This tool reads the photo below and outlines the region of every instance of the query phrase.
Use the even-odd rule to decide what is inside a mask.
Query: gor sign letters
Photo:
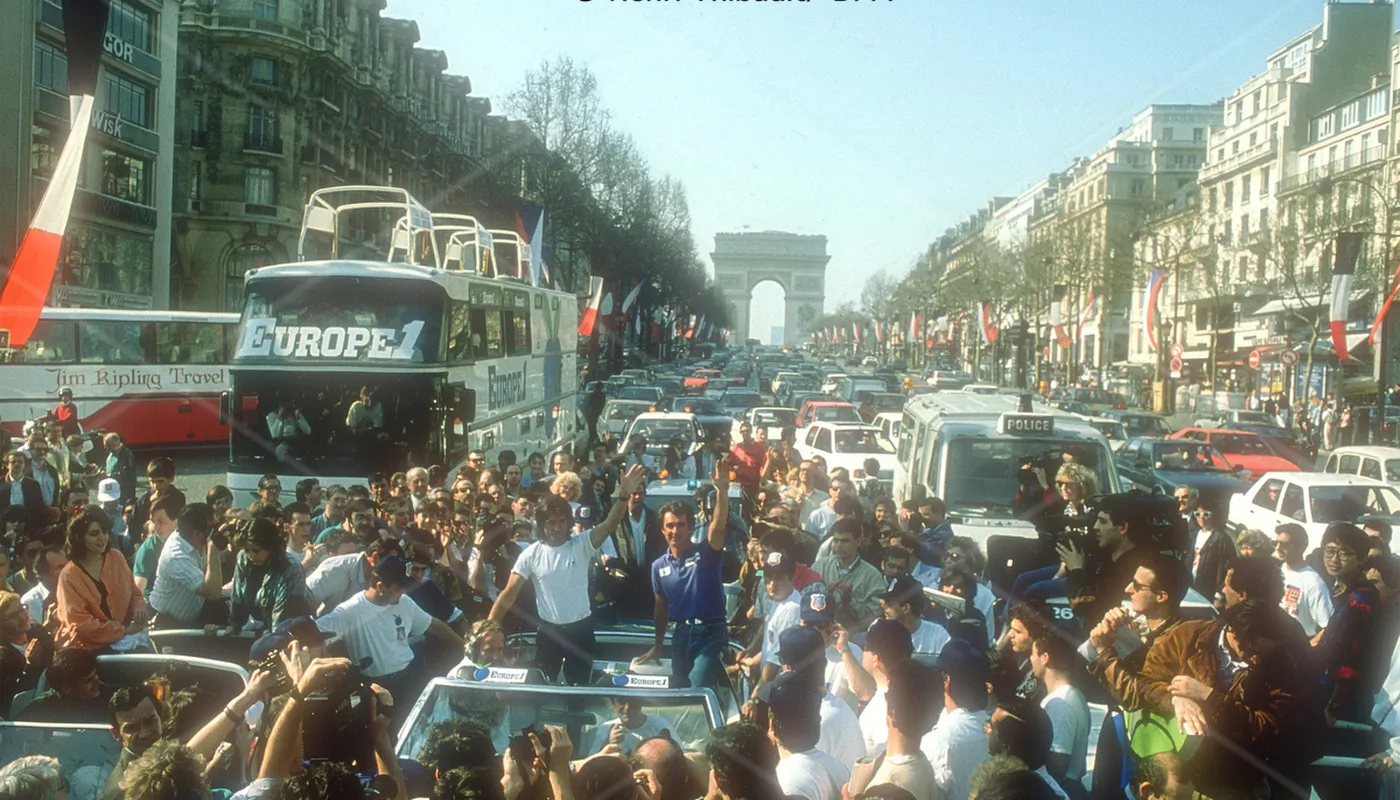
[[[235,358],[263,358],[270,357],[406,361],[412,360],[417,341],[425,324],[422,320],[410,322],[398,329],[354,326],[318,326],[278,325],[276,318],[251,318],[243,328]]]

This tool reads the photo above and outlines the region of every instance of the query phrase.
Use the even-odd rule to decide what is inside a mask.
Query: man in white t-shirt
[[[809,800],[842,800],[842,787],[850,779],[850,770],[833,756],[817,748],[821,733],[821,690],[804,674],[789,671],[781,674],[774,680],[767,693],[770,716],[770,732],[777,742],[780,757],[776,770],[778,782],[783,794],[800,796]]]
[[[932,687],[937,685],[940,676],[933,667],[914,659],[906,659],[892,667],[889,679],[887,710],[888,734],[886,750],[869,785],[894,784],[911,793],[915,800],[935,800],[938,794],[936,777],[932,765],[920,748],[922,740],[931,730],[942,709],[942,699]]]
[[[406,595],[415,582],[410,573],[408,562],[399,554],[384,556],[374,566],[372,585],[350,598],[316,621],[322,631],[338,635],[352,663],[365,665],[359,668],[362,674],[390,691],[400,702],[395,702],[396,718],[405,713],[429,676],[420,668],[415,668],[415,656],[410,640],[425,636],[439,640],[453,652],[463,652],[465,641],[445,623],[431,616]]]
[[[936,780],[942,796],[948,800],[968,800],[971,775],[978,765],[989,758],[985,725],[989,719],[987,683],[992,674],[985,652],[961,640],[952,640],[941,652],[936,666],[944,676],[944,709],[933,729],[923,740],[920,747],[933,766]]]
[[[627,508],[626,502],[615,502],[604,520],[585,533],[572,534],[573,512],[569,502],[551,493],[543,498],[535,510],[541,538],[527,547],[517,558],[506,586],[499,594],[489,614],[489,619],[500,621],[511,610],[525,583],[530,583],[535,591],[538,615],[537,663],[547,678],[556,679],[562,666],[567,683],[585,686],[590,681],[594,646],[594,632],[588,584],[590,565],[599,556],[603,542],[617,529]],[[645,469],[635,465],[623,476],[618,489],[620,499],[636,491],[645,479]]]
[[[1280,606],[1300,624],[1305,634],[1316,644],[1327,625],[1334,610],[1330,592],[1323,578],[1305,562],[1304,556],[1309,545],[1308,535],[1304,527],[1293,522],[1277,526],[1275,537],[1275,556],[1280,560],[1284,584],[1284,596]]]
[[[836,622],[834,604],[830,602],[824,594],[812,594],[801,600],[800,625],[817,631],[822,637],[825,647],[824,683],[828,692],[854,708],[859,708],[860,703],[855,696],[846,673],[842,655],[835,647],[839,627]],[[862,648],[852,643],[846,643],[846,647],[850,650],[856,663],[862,663]]]
[[[910,631],[914,657],[932,665],[951,637],[943,626],[922,618],[927,603],[923,585],[913,577],[906,575],[892,580],[887,591],[880,596],[884,618],[898,622]]]
[[[1075,657],[1073,645],[1058,633],[1053,632],[1033,641],[1029,658],[1032,674],[1045,686],[1046,694],[1039,704],[1051,721],[1052,737],[1044,768],[1070,797],[1083,797],[1083,778],[1086,767],[1090,714],[1086,699],[1080,691],[1071,684],[1069,673]]]
[[[798,625],[800,620],[800,594],[796,591],[793,581],[797,561],[779,552],[769,552],[765,560],[763,578],[765,589],[772,603],[767,615],[759,657],[760,665],[760,680],[754,691],[755,696],[761,686],[776,678],[781,668],[778,644],[779,637],[784,630]]]
[[[867,632],[865,650],[858,659],[855,655],[844,630],[838,630],[836,648],[842,654],[843,664],[854,695],[866,705],[858,717],[868,756],[877,756],[885,749],[888,732],[886,693],[888,688],[888,668],[911,657],[912,647],[908,629],[897,622],[882,619],[875,622]]]
[[[849,705],[833,696],[826,688],[824,678],[825,660],[824,656],[825,644],[819,632],[801,625],[786,629],[780,636],[779,649],[784,671],[801,673],[809,680],[814,690],[821,694],[820,719],[821,735],[816,747],[840,761],[847,769],[853,769],[856,761],[867,754],[856,713]],[[812,597],[824,598],[823,594]]]

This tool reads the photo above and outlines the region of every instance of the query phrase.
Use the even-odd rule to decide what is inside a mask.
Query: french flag
[[[1093,288],[1091,287],[1078,321],[1077,331],[1082,336],[1083,329],[1092,317],[1095,311],[1096,296]]]
[[[1050,310],[1050,321],[1057,343],[1062,347],[1068,347],[1072,341],[1065,329],[1063,322],[1063,308],[1068,286],[1061,284],[1057,284],[1053,288]]]
[[[1364,234],[1359,232],[1346,232],[1337,234],[1334,249],[1334,266],[1332,276],[1332,292],[1330,304],[1330,328],[1333,347],[1339,361],[1351,359],[1346,343],[1346,328],[1349,312],[1351,289],[1354,278],[1354,272]]]
[[[999,328],[993,325],[991,319],[991,301],[979,301],[979,323],[983,342],[986,344],[994,344],[999,333]]]
[[[590,277],[591,287],[591,299],[580,320],[577,332],[580,337],[588,338],[592,336],[597,325],[603,294],[603,279],[598,277]]]
[[[109,0],[68,0],[63,5],[70,107],[69,132],[47,188],[12,263],[0,294],[0,328],[9,330],[11,347],[24,347],[36,325],[52,283],[78,181],[83,151],[92,116],[99,73],[101,49],[109,15]]]
[[[1158,349],[1156,326],[1156,310],[1160,293],[1165,280],[1166,274],[1165,270],[1155,270],[1150,275],[1144,296],[1143,321],[1150,350],[1154,351]]]

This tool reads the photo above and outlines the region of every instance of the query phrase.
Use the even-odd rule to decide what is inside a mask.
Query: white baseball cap
[[[107,478],[99,481],[97,497],[100,502],[115,502],[120,500],[121,492],[120,486],[117,480],[113,478]]]

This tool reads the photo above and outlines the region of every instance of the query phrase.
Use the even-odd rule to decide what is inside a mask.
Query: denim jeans
[[[673,674],[671,685],[675,687],[717,687],[722,667],[721,656],[727,637],[727,625],[721,617],[701,624],[682,622],[676,623],[672,641],[671,654]]]
[[[1057,564],[1021,573],[1015,580],[1012,589],[1012,602],[1043,601],[1063,594],[1065,590],[1065,580],[1055,578],[1060,565]]]

